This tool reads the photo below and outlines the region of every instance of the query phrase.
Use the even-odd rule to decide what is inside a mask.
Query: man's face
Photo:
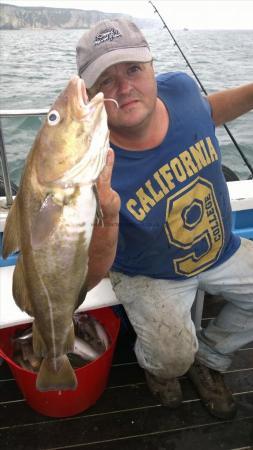
[[[152,63],[131,63],[121,63],[110,67],[101,75],[90,91],[91,97],[98,92],[103,92],[105,99],[115,99],[118,103],[119,109],[114,102],[105,102],[105,106],[108,114],[108,121],[110,129],[131,128],[141,126],[152,114],[155,107],[157,95],[157,88]]]

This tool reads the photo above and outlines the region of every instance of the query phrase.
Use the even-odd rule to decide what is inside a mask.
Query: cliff
[[[141,19],[134,19],[132,16],[115,13],[108,13],[92,10],[86,11],[82,10],[61,8],[41,7],[22,7],[6,4],[0,4],[0,29],[4,29],[8,30],[13,29],[39,28],[48,29],[57,29],[61,28],[66,29],[82,29],[89,28],[94,23],[109,17],[114,18],[124,17],[135,21],[140,26],[149,26],[155,23],[157,20]]]

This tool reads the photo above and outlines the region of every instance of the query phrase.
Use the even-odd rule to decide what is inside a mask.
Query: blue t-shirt
[[[237,250],[241,240],[231,232],[231,208],[227,186],[222,172],[220,148],[216,136],[209,103],[202,95],[194,80],[182,72],[162,74],[157,77],[158,95],[167,107],[170,121],[168,132],[160,146],[142,151],[130,151],[111,145],[115,152],[115,164],[112,180],[112,186],[119,194],[121,198],[120,225],[119,238],[116,257],[112,269],[130,275],[144,275],[156,278],[171,279],[185,279],[224,262]]]

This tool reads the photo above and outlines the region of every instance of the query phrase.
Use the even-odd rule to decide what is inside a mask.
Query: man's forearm
[[[219,126],[236,118],[240,116],[253,109],[253,83],[236,88],[230,89],[220,92],[208,95],[208,100],[211,106],[213,119],[216,125]]]
[[[110,269],[113,263],[115,257],[117,245],[118,237],[118,233],[119,215],[108,218],[104,217],[104,221],[103,225],[95,225],[89,251],[89,266],[87,279],[88,283],[88,290],[89,290],[96,286],[106,275]]]

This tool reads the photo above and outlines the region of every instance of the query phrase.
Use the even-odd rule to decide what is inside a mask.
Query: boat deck
[[[133,334],[122,327],[117,346],[108,385],[102,396],[95,405],[83,413],[73,417],[57,419],[43,416],[32,410],[23,398],[5,362],[0,368],[0,449],[26,450],[47,449],[123,450],[127,449],[142,450],[236,450],[253,449],[253,342],[238,352],[230,369],[226,373],[226,381],[234,393],[238,404],[238,412],[234,420],[220,420],[211,416],[202,405],[187,376],[181,378],[184,400],[182,406],[176,410],[169,410],[159,404],[149,392],[145,382],[143,370],[138,366],[133,351]],[[205,327],[210,317],[214,317],[221,305],[221,299],[206,298],[202,323]]]

